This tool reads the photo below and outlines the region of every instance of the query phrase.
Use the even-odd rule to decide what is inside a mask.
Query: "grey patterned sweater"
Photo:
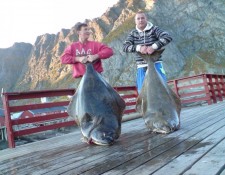
[[[143,64],[146,66],[147,66],[145,62],[143,60],[137,53],[138,52],[141,45],[153,46],[152,47],[157,50],[161,48],[169,43],[172,39],[170,35],[165,31],[164,31],[157,26],[155,26],[151,23],[149,21],[145,29],[142,31],[137,28],[131,31],[126,39],[123,44],[123,51],[126,52],[134,53],[136,54],[135,58],[136,58],[137,65]]]

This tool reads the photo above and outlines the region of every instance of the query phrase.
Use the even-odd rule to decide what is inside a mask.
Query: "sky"
[[[57,34],[62,28],[69,29],[73,27],[76,22],[82,22],[86,19],[93,19],[100,16],[110,7],[111,7],[119,1],[117,0],[0,0],[0,48],[7,48],[12,46],[16,42],[24,42],[34,44],[37,37],[46,33],[53,34]]]

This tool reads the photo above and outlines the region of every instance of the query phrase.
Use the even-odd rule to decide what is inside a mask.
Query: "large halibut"
[[[99,73],[94,70],[92,63],[86,63],[86,71],[80,82],[79,86],[70,103],[68,108],[68,112],[70,116],[74,117],[76,123],[80,126],[83,137],[88,143],[94,143],[100,145],[109,145],[113,144],[116,139],[118,139],[121,133],[121,124],[123,112],[125,108],[125,102],[120,96],[104,79]]]
[[[142,88],[137,100],[136,108],[138,112],[140,112],[143,118],[148,129],[153,132],[160,133],[169,133],[180,128],[180,120],[181,102],[179,98],[170,88],[164,81],[155,68],[154,63],[161,55],[164,50],[159,51],[155,51],[152,55],[141,55],[143,59],[147,62],[148,66]]]

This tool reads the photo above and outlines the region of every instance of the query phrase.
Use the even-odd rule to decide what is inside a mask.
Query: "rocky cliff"
[[[23,73],[23,69],[25,64],[29,61],[30,55],[32,52],[32,47],[34,47],[30,44],[24,43],[15,43],[12,47],[4,49],[0,49],[0,86],[1,90],[3,87],[4,89],[9,91],[13,90],[15,85],[16,85],[18,79]]]
[[[103,75],[109,82],[112,86],[131,85],[135,85],[135,79],[136,69],[133,54],[126,54],[122,52],[122,43],[129,32],[134,26],[134,13],[140,10],[146,11],[149,21],[168,31],[173,36],[173,41],[167,47],[163,55],[164,65],[166,71],[169,79],[203,73],[213,73],[224,74],[225,70],[224,48],[225,40],[225,1],[221,0],[197,0],[172,0],[168,1],[160,0],[121,0],[116,4],[107,10],[101,17],[93,19],[87,19],[86,21],[91,27],[94,32],[93,39],[104,42],[113,48],[115,55],[109,59],[103,61],[104,71]],[[0,49],[0,88],[4,87],[5,91],[17,91],[38,90],[77,87],[76,83],[71,75],[71,69],[70,65],[62,65],[60,62],[60,56],[68,45],[77,39],[73,26],[71,29],[63,29],[56,34],[47,34],[38,36],[34,45],[19,43],[8,49]]]

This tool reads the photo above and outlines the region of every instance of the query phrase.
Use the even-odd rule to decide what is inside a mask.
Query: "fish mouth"
[[[171,120],[169,121],[165,119],[161,116],[163,114],[159,113],[151,113],[151,115],[145,116],[144,119],[146,125],[149,130],[155,133],[159,133],[166,134],[170,133],[178,129],[179,127],[179,122],[178,122],[175,120]]]
[[[175,130],[175,129],[168,126],[164,126],[160,128],[153,128],[152,132],[156,133],[167,134]]]
[[[88,125],[83,125],[81,126],[81,130],[84,140],[85,141],[89,144],[104,145],[112,145],[117,138],[119,137],[120,129],[118,126],[114,127],[94,122],[94,124],[92,123],[85,123]]]
[[[114,139],[109,139],[105,140],[100,140],[102,141],[98,140],[92,140],[93,143],[97,145],[104,146],[109,146],[113,144],[114,143]]]
[[[167,134],[179,129],[180,124],[179,123],[178,117],[175,114],[173,117],[166,115],[162,111],[158,111],[156,112],[150,112],[143,116],[144,122],[145,120],[145,125],[147,126],[148,130],[153,132],[156,133]]]
[[[88,114],[86,114],[83,118],[82,122],[81,123],[81,131],[85,141],[89,144],[104,145],[112,145],[114,142],[119,136],[121,128],[117,121],[110,120],[110,122],[105,119],[101,116],[96,116]]]

